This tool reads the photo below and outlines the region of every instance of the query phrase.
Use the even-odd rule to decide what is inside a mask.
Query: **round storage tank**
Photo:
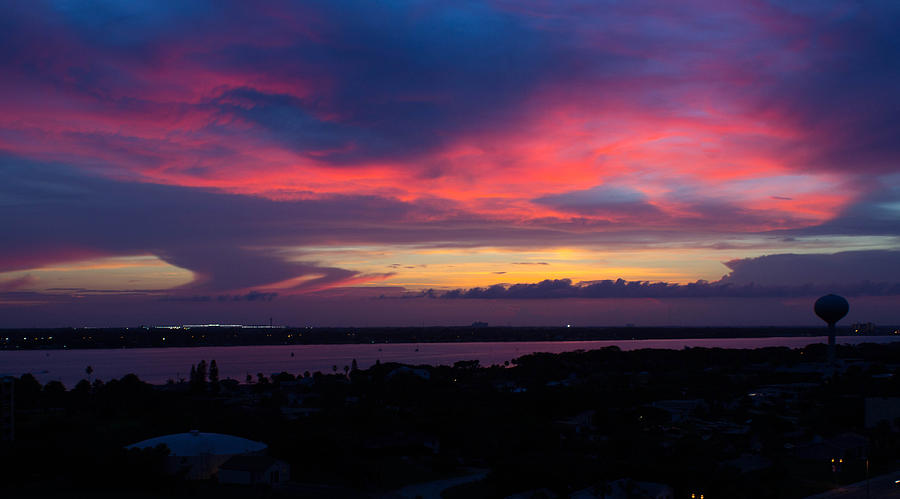
[[[205,433],[194,430],[190,432],[162,436],[149,439],[125,447],[137,449],[153,448],[164,444],[170,451],[167,463],[167,472],[174,474],[186,470],[186,479],[207,479],[216,473],[220,465],[235,455],[262,453],[267,448],[266,444],[230,435],[215,433]]]

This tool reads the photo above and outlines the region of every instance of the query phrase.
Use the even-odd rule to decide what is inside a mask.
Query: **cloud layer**
[[[599,258],[582,260],[583,274],[611,279],[578,284],[560,278],[557,265],[484,267],[481,274],[522,282],[524,272],[544,271],[543,283],[477,288],[470,284],[446,296],[495,297],[509,296],[638,297],[795,296],[846,282],[857,295],[892,295],[897,276],[880,272],[895,260],[891,253],[841,253],[845,250],[883,250],[900,242],[900,58],[900,7],[892,3],[747,1],[601,2],[488,1],[463,3],[281,2],[200,1],[187,4],[46,1],[11,3],[0,20],[0,292],[20,293],[69,287],[42,282],[35,270],[62,262],[150,255],[193,274],[193,282],[165,292],[180,300],[198,296],[279,296],[386,281],[418,289],[459,287],[449,276],[414,274],[422,258],[390,267],[371,255],[378,252],[418,256],[463,248],[501,254],[534,251],[639,253],[665,276],[684,275],[688,251],[706,273],[659,283],[618,281],[622,268],[597,269]],[[719,282],[696,281],[709,275],[724,260],[732,272]],[[833,276],[834,283],[816,280],[821,271]]]
[[[900,296],[900,251],[872,250],[824,254],[783,254],[729,261],[726,265],[733,270],[717,282],[698,281],[686,284],[659,282],[615,280],[589,281],[574,283],[569,279],[546,280],[532,284],[495,285],[488,287],[460,289],[442,293],[431,290],[418,296],[447,298],[492,299],[628,298],[772,298],[815,297],[830,293],[838,293],[853,297],[879,296],[892,297]]]

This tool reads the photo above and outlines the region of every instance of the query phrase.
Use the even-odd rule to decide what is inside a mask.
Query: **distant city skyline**
[[[360,326],[467,324],[480,320],[499,325],[815,325],[812,302],[824,293],[842,293],[851,303],[846,322],[900,323],[900,62],[900,6],[892,2],[697,1],[669,5],[658,2],[475,2],[469,3],[271,2],[261,6],[240,2],[13,2],[2,7],[0,39],[0,327],[221,323]]]

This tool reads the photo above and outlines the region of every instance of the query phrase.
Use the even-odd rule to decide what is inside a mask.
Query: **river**
[[[340,372],[355,359],[362,370],[370,366],[377,361],[413,364],[450,365],[459,360],[479,360],[482,366],[502,363],[527,354],[538,352],[557,353],[578,350],[588,350],[614,346],[627,350],[646,348],[663,349],[680,349],[687,347],[754,348],[777,346],[799,348],[809,344],[825,342],[825,337],[765,337],[767,338],[669,339],[590,341],[428,343],[247,346],[113,349],[40,350],[0,351],[0,375],[19,375],[30,372],[42,383],[57,379],[70,388],[81,379],[88,378],[86,367],[91,366],[93,370],[91,378],[107,380],[133,373],[145,381],[156,384],[188,377],[191,365],[203,360],[216,360],[222,379],[230,377],[243,382],[247,374],[288,372],[296,375],[305,371],[330,373],[335,365]],[[881,343],[900,341],[900,336],[838,336],[838,344]]]

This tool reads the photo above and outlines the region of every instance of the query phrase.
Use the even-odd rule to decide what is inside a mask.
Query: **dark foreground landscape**
[[[527,355],[505,366],[483,367],[472,361],[440,367],[380,363],[366,370],[336,367],[328,373],[262,373],[242,380],[220,379],[211,359],[197,359],[190,381],[155,386],[132,375],[106,382],[88,378],[71,388],[54,381],[43,386],[30,375],[6,379],[3,396],[15,398],[13,406],[4,406],[4,439],[2,447],[2,497],[436,497],[599,497],[652,486],[677,498],[801,497],[865,479],[867,463],[871,477],[900,469],[900,344],[839,346],[836,366],[827,364],[825,346],[747,350],[704,349],[620,351],[617,347],[585,352]],[[218,482],[222,472],[200,480],[187,480],[187,469],[166,472],[166,447],[125,450],[126,446],[149,438],[192,431],[234,435],[267,444],[266,454],[290,467],[290,478],[277,485],[226,485]],[[876,498],[893,491],[880,488]]]

